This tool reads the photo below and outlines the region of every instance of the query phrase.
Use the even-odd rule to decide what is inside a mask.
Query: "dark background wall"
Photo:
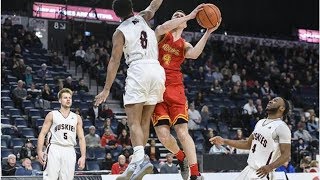
[[[267,35],[277,37],[294,37],[295,30],[299,28],[312,29],[316,30],[319,29],[319,0],[246,0],[168,0],[164,0],[162,5],[155,18],[155,23],[161,23],[170,18],[174,11],[180,9],[188,13],[200,3],[214,3],[219,7],[222,13],[223,22],[218,32],[222,32],[226,31],[230,34],[244,34],[262,36]],[[66,3],[74,5],[78,5],[105,8],[111,9],[112,0],[70,0],[66,1],[62,0],[38,0],[37,2],[57,3],[62,4]],[[10,11],[12,10],[17,12],[22,11],[30,15],[31,13],[33,1],[27,0],[5,0],[1,2],[2,11]],[[139,11],[144,9],[149,4],[151,0],[133,0],[135,11]],[[200,30],[200,28],[194,20],[189,23],[189,30]]]

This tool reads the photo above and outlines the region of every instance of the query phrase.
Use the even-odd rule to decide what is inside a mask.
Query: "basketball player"
[[[266,119],[262,119],[258,121],[253,132],[247,140],[234,140],[224,139],[218,136],[210,139],[210,142],[216,144],[221,145],[225,144],[239,149],[245,149],[250,150],[249,156],[247,161],[248,165],[241,173],[237,179],[238,180],[265,179],[269,180],[275,178],[273,174],[274,169],[275,169],[283,164],[288,161],[291,153],[291,134],[290,130],[286,124],[283,120],[286,116],[289,110],[289,106],[288,102],[284,99],[280,97],[277,97],[269,101],[267,105],[266,110],[268,116]]]
[[[106,100],[109,94],[111,86],[117,73],[123,52],[128,66],[126,83],[125,87],[124,102],[125,109],[127,116],[131,139],[134,151],[134,155],[127,169],[118,179],[141,179],[145,174],[153,172],[153,167],[148,158],[145,158],[144,148],[149,134],[149,129],[151,116],[154,110],[155,105],[163,100],[163,93],[165,89],[165,73],[158,60],[158,55],[157,40],[154,31],[149,27],[147,22],[152,18],[162,3],[162,0],[153,0],[145,10],[136,15],[133,13],[131,0],[113,0],[113,9],[117,16],[121,18],[122,22],[113,34],[113,45],[110,62],[108,66],[106,80],[104,88],[102,92],[96,96],[95,103],[98,105]]]
[[[43,179],[48,180],[58,179],[61,180],[73,180],[75,168],[76,159],[76,155],[74,146],[77,144],[76,140],[76,136],[78,136],[81,154],[81,156],[78,161],[78,166],[81,171],[85,166],[86,145],[82,125],[82,120],[80,116],[70,111],[70,108],[72,104],[72,92],[69,88],[64,88],[59,91],[58,96],[61,107],[59,110],[54,110],[48,113],[46,117],[42,128],[40,133],[38,137],[38,142],[37,151],[40,163],[44,166]],[[44,142],[46,134],[49,132],[48,142],[49,141],[46,152],[42,152]]]
[[[158,137],[162,144],[177,157],[181,170],[181,174],[184,180],[189,179],[189,165],[191,172],[191,180],[200,179],[204,178],[199,173],[196,154],[195,145],[191,137],[188,132],[188,111],[187,100],[184,92],[183,75],[180,71],[181,65],[186,58],[193,59],[197,59],[202,52],[211,33],[219,27],[220,22],[213,28],[207,30],[199,41],[194,47],[183,39],[181,35],[183,31],[187,26],[187,21],[195,18],[198,11],[204,6],[201,4],[188,15],[181,11],[177,11],[173,14],[172,19],[157,27],[155,31],[158,40],[159,56],[159,62],[164,67],[166,75],[166,89],[164,93],[164,101],[156,105],[153,118],[153,124]],[[175,138],[170,133],[170,127],[173,126],[177,134],[177,136],[182,145],[184,152],[178,146]],[[188,164],[185,158],[185,156],[188,160]]]

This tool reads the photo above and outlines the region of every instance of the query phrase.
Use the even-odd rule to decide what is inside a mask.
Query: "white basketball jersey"
[[[265,165],[269,164],[273,162],[281,155],[279,145],[279,140],[278,136],[274,137],[274,132],[278,126],[286,123],[279,119],[275,120],[266,122],[266,119],[261,119],[263,120],[258,121],[252,134],[253,134],[253,139],[248,159],[247,161],[249,166],[254,169],[257,169]]]
[[[120,30],[123,34],[125,38],[125,42],[123,50],[126,61],[126,63],[128,66],[131,62],[139,60],[143,60],[158,61],[158,47],[157,40],[155,34],[155,33],[149,26],[142,16],[138,15],[129,18],[122,22],[117,29]]]
[[[70,111],[69,115],[65,118],[60,111],[56,110],[54,110],[53,112],[52,110],[53,118],[53,122],[50,131],[49,143],[56,144],[64,146],[73,146],[77,145],[76,138],[77,115],[76,114]]]

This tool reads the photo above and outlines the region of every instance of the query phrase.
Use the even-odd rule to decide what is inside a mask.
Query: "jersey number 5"
[[[68,140],[67,139],[67,133],[64,133],[64,139]]]
[[[141,31],[140,38],[141,47],[144,49],[148,48],[147,47],[147,33],[145,31]]]

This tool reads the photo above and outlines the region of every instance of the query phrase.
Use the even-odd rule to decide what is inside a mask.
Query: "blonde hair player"
[[[67,88],[62,88],[58,94],[59,102],[61,106],[59,110],[54,110],[48,113],[46,117],[42,128],[38,138],[38,143],[37,150],[40,163],[44,166],[43,179],[46,180],[60,179],[61,180],[73,180],[74,176],[76,159],[76,154],[74,146],[77,145],[76,136],[78,136],[81,154],[81,156],[78,161],[78,166],[80,170],[84,169],[85,165],[86,145],[82,125],[83,125],[82,120],[80,116],[70,111],[72,104],[72,91]],[[45,137],[48,133],[49,131],[49,135],[48,139],[49,143],[45,152],[42,151],[45,139]]]

